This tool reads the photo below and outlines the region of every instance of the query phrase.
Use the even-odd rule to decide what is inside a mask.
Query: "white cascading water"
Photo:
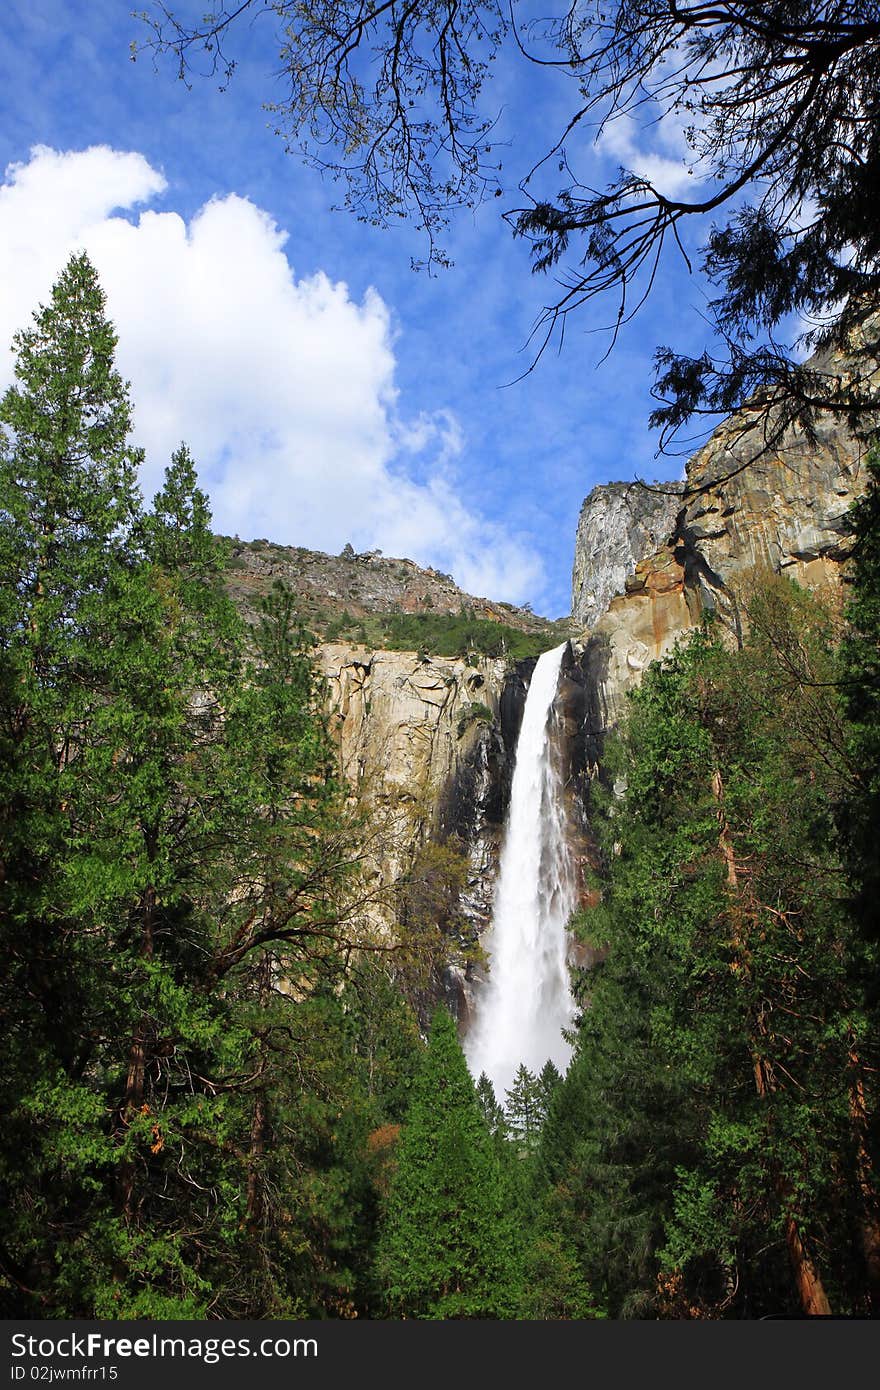
[[[539,657],[529,686],[517,747],[509,810],[495,894],[492,923],[487,944],[490,974],[464,1047],[472,1076],[486,1072],[502,1104],[520,1063],[537,1074],[549,1059],[563,1072],[572,1052],[561,1033],[575,1014],[566,962],[566,927],[576,904],[576,879],[567,839],[558,750],[552,735],[552,711],[565,644]]]

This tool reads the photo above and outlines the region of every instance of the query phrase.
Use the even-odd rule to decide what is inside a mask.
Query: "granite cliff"
[[[368,857],[374,888],[395,883],[408,868],[418,848],[428,839],[456,834],[468,853],[467,907],[477,931],[485,926],[490,906],[491,876],[502,814],[501,786],[506,768],[506,753],[500,733],[500,710],[507,668],[502,660],[475,657],[472,661],[324,643],[316,655],[327,684],[327,701],[344,777],[376,832]]]
[[[468,857],[468,879],[461,907],[476,932],[488,925],[500,833],[527,674],[538,652],[558,644],[568,632],[568,623],[555,624],[525,609],[466,594],[448,575],[375,551],[359,554],[348,546],[338,556],[262,541],[246,542],[231,540],[230,592],[246,618],[255,620],[261,599],[279,579],[296,593],[299,616],[317,638],[316,661],[325,681],[326,703],[343,777],[371,827],[366,859],[375,922],[392,932],[395,924],[394,888],[426,840],[455,838]]]
[[[572,576],[572,617],[582,630],[592,627],[606,612],[612,599],[624,591],[626,582],[638,563],[664,543],[673,530],[680,503],[682,484],[672,483],[660,487],[633,483],[613,483],[594,488],[581,507],[576,536]]]
[[[722,423],[687,465],[684,480],[651,487],[638,483],[595,488],[582,507],[573,571],[573,617],[578,624],[594,700],[597,728],[607,727],[618,718],[625,692],[637,684],[646,665],[668,653],[682,634],[700,623],[706,611],[713,611],[735,639],[741,627],[739,592],[751,571],[763,568],[785,573],[810,588],[836,581],[849,549],[844,518],[851,503],[864,487],[864,446],[838,418],[820,417],[812,437],[791,426],[767,448],[755,448],[757,418],[744,410]]]

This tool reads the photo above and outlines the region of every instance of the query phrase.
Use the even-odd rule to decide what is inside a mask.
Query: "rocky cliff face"
[[[460,909],[478,935],[488,926],[515,745],[533,656],[512,665],[511,651],[539,651],[561,640],[566,623],[554,624],[523,608],[475,597],[460,590],[449,575],[373,551],[358,555],[350,546],[335,556],[261,540],[230,542],[229,592],[249,622],[257,620],[261,601],[279,579],[294,593],[299,618],[319,638],[316,653],[342,775],[365,818],[364,864],[370,916],[378,929],[394,936],[399,918],[395,890],[427,840],[453,838],[466,852],[469,869]],[[450,970],[444,985],[450,1005],[466,1018],[468,982]],[[450,648],[469,651],[467,657],[429,654],[447,635]],[[423,651],[389,649],[404,643],[426,647]]]
[[[394,902],[387,892],[407,871],[418,849],[428,839],[455,836],[467,854],[469,869],[461,904],[462,913],[479,935],[489,927],[504,818],[508,801],[515,749],[534,658],[509,667],[501,660],[428,658],[405,652],[374,651],[344,644],[325,644],[317,650],[344,775],[360,806],[368,813],[372,836],[367,846],[368,870],[376,898],[373,920],[392,935],[395,928]],[[591,713],[588,671],[570,646],[564,657],[556,705],[558,734],[564,745],[565,791],[575,855],[583,865],[593,861],[593,847],[585,815],[585,785],[591,773],[591,746],[585,735]],[[448,970],[445,984],[447,1002],[466,1025],[472,1000],[471,982],[457,970]]]
[[[359,803],[369,815],[375,838],[368,849],[374,886],[393,885],[409,865],[416,850],[430,836],[458,835],[467,849],[471,867],[465,907],[479,930],[488,918],[492,873],[501,821],[506,754],[499,726],[506,675],[505,662],[489,659],[462,660],[325,643],[318,650],[319,665],[327,683],[328,706],[340,753],[341,770]],[[391,928],[391,909],[379,902],[376,917]]]
[[[248,542],[227,538],[231,554],[228,588],[243,614],[253,622],[261,600],[279,579],[295,592],[298,612],[303,622],[320,636],[344,614],[353,624],[377,614],[434,614],[457,615],[464,609],[479,619],[506,624],[528,634],[541,634],[553,625],[528,609],[469,595],[457,586],[451,576],[419,565],[409,559],[384,556],[380,550],[358,553],[348,546],[338,555],[276,544],[263,539]]]
[[[667,654],[682,634],[698,624],[706,610],[714,611],[735,637],[740,625],[738,594],[749,572],[762,567],[786,573],[811,588],[835,579],[848,552],[844,516],[864,485],[863,447],[838,420],[820,419],[814,440],[792,427],[771,447],[761,448],[758,420],[744,410],[722,424],[687,466],[681,497],[665,512],[642,487],[595,489],[584,504],[578,536],[573,600],[585,616],[583,575],[594,594],[614,592],[582,636],[599,727],[608,727],[620,714],[624,693],[638,683],[647,664]],[[608,535],[606,527],[622,528],[627,538],[625,547]],[[589,544],[591,555],[579,553]]]
[[[624,591],[625,583],[641,559],[655,551],[672,534],[680,504],[681,484],[673,483],[659,487],[633,483],[614,483],[596,487],[584,501],[579,515],[572,575],[572,618],[582,628],[591,628],[606,611],[612,599]]]

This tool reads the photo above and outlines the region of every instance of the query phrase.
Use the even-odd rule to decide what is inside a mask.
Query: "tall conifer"
[[[17,382],[0,405],[5,434],[0,455],[0,551],[3,630],[0,640],[0,776],[1,1017],[6,1041],[0,1095],[7,1118],[0,1140],[0,1287],[12,1311],[61,1316],[200,1316],[209,1308],[239,1316],[309,1312],[323,1305],[316,1270],[328,1220],[291,1218],[303,1205],[303,1149],[269,1168],[269,1142],[305,1128],[300,1078],[341,1045],[311,1045],[304,1005],[337,978],[354,940],[336,890],[348,862],[329,745],[316,705],[310,664],[286,594],[271,599],[250,661],[241,622],[221,588],[222,549],[210,532],[210,512],[186,448],[176,451],[151,513],[143,514],[136,486],[128,391],[112,363],[116,341],[95,272],[84,255],[69,263],[31,330],[17,336]],[[325,1146],[309,1150],[309,1169],[333,1165]],[[340,1017],[319,1004],[309,1017]]]
[[[466,1318],[502,1318],[515,1316],[519,1296],[520,1249],[500,1166],[450,1015],[440,1008],[433,1017],[427,1052],[415,1083],[398,1150],[396,1171],[391,1186],[379,1241],[378,1270],[391,1316],[439,1319]]]

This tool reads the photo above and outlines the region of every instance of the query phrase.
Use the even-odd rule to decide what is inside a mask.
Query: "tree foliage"
[[[412,215],[427,238],[429,263],[447,263],[438,239],[452,208],[472,206],[496,185],[497,171],[490,159],[493,119],[479,112],[480,95],[496,50],[508,27],[504,7],[495,0],[445,0],[429,7],[408,0],[369,4],[361,0],[323,0],[300,7],[287,0],[246,0],[246,4],[212,9],[192,28],[161,3],[141,15],[154,34],[147,47],[176,54],[179,76],[188,80],[197,66],[228,83],[237,64],[231,49],[236,24],[246,17],[270,16],[282,38],[282,65],[289,87],[284,99],[270,104],[277,134],[344,185],[344,205],[362,219],[383,226]]]
[[[697,226],[704,272],[718,293],[708,310],[723,351],[689,358],[665,347],[658,350],[655,422],[666,440],[695,415],[729,412],[750,397],[775,406],[774,433],[795,417],[809,425],[821,407],[861,420],[877,406],[871,359],[877,348],[876,307],[880,265],[873,192],[880,178],[876,104],[880,75],[880,9],[873,0],[854,9],[842,0],[705,0],[615,0],[610,5],[564,3],[540,15],[492,0],[444,0],[430,7],[406,0],[293,3],[289,0],[250,0],[233,7],[217,6],[192,27],[158,3],[142,16],[153,31],[145,47],[175,54],[183,77],[204,57],[209,71],[232,76],[235,29],[248,17],[269,16],[282,36],[282,68],[288,91],[271,106],[279,133],[317,166],[345,182],[347,207],[382,226],[412,215],[428,237],[429,260],[444,260],[437,238],[451,212],[503,191],[499,145],[511,142],[495,126],[501,101],[493,96],[490,65],[500,55],[527,81],[530,65],[555,78],[561,123],[543,133],[544,154],[518,173],[526,202],[504,213],[516,233],[531,240],[537,272],[566,266],[539,330],[539,350],[564,328],[569,315],[611,295],[614,332],[637,311],[672,252],[691,267],[692,224]],[[651,125],[661,119],[680,133],[695,190],[688,196],[668,194],[653,176],[622,167],[608,188],[596,189],[588,165],[590,146],[615,122]],[[793,315],[806,321],[813,345],[846,347],[851,360],[845,369],[827,356],[806,365],[784,340]]]
[[[447,971],[451,965],[463,970],[483,957],[475,929],[462,912],[461,900],[468,881],[469,864],[461,842],[453,836],[444,841],[428,839],[415,853],[410,867],[398,884],[398,914],[399,948],[396,954],[395,968],[400,989],[412,1003],[427,1027],[437,999],[442,996]]]
[[[3,629],[0,638],[0,893],[4,1051],[0,1089],[6,1118],[0,1148],[0,1288],[11,1311],[46,1316],[299,1316],[354,1308],[375,1206],[367,1134],[388,1117],[361,1041],[378,1024],[379,996],[364,996],[354,1016],[344,985],[352,958],[371,941],[359,919],[356,832],[345,809],[304,636],[283,587],[268,596],[259,628],[250,638],[221,587],[223,550],[211,533],[209,508],[185,446],[176,452],[151,511],[144,510],[136,486],[128,390],[114,368],[115,337],[94,270],[83,255],[72,258],[31,327],[17,337],[17,380],[0,405],[0,552]],[[400,1018],[399,1065],[418,1043]],[[377,1040],[372,1058],[393,1050]]]
[[[859,898],[859,910],[871,938],[880,941],[880,865],[876,849],[880,840],[880,452],[875,445],[866,461],[868,485],[864,495],[852,506],[850,524],[854,545],[851,565],[847,625],[841,648],[841,675],[848,726],[847,732],[851,760],[858,773],[858,784],[842,808],[842,823]]]
[[[497,1152],[487,1127],[450,1015],[438,1008],[432,1021],[428,1049],[415,1083],[397,1151],[396,1166],[384,1212],[376,1265],[390,1315],[426,1318],[504,1318],[516,1315],[520,1276],[517,1234]]]
[[[485,1124],[491,1135],[501,1142],[507,1136],[507,1126],[503,1107],[497,1100],[493,1084],[486,1073],[482,1072],[476,1082],[476,1093]]]
[[[622,802],[610,799],[604,820],[609,871],[602,906],[588,917],[590,935],[608,945],[608,955],[588,979],[577,1055],[544,1127],[539,1165],[581,1252],[587,1279],[615,1315],[752,1316],[783,1312],[867,1311],[876,1295],[876,1171],[868,1120],[875,1110],[872,1058],[875,1008],[850,971],[858,947],[834,815],[854,783],[835,671],[836,622],[814,599],[780,580],[758,586],[748,602],[749,638],[737,653],[704,636],[647,675],[633,702],[616,770],[627,782]]]
[[[515,1141],[526,1150],[531,1149],[537,1141],[544,1118],[544,1109],[542,1088],[537,1078],[524,1064],[520,1063],[511,1086],[506,1092],[505,1116],[508,1128]]]

